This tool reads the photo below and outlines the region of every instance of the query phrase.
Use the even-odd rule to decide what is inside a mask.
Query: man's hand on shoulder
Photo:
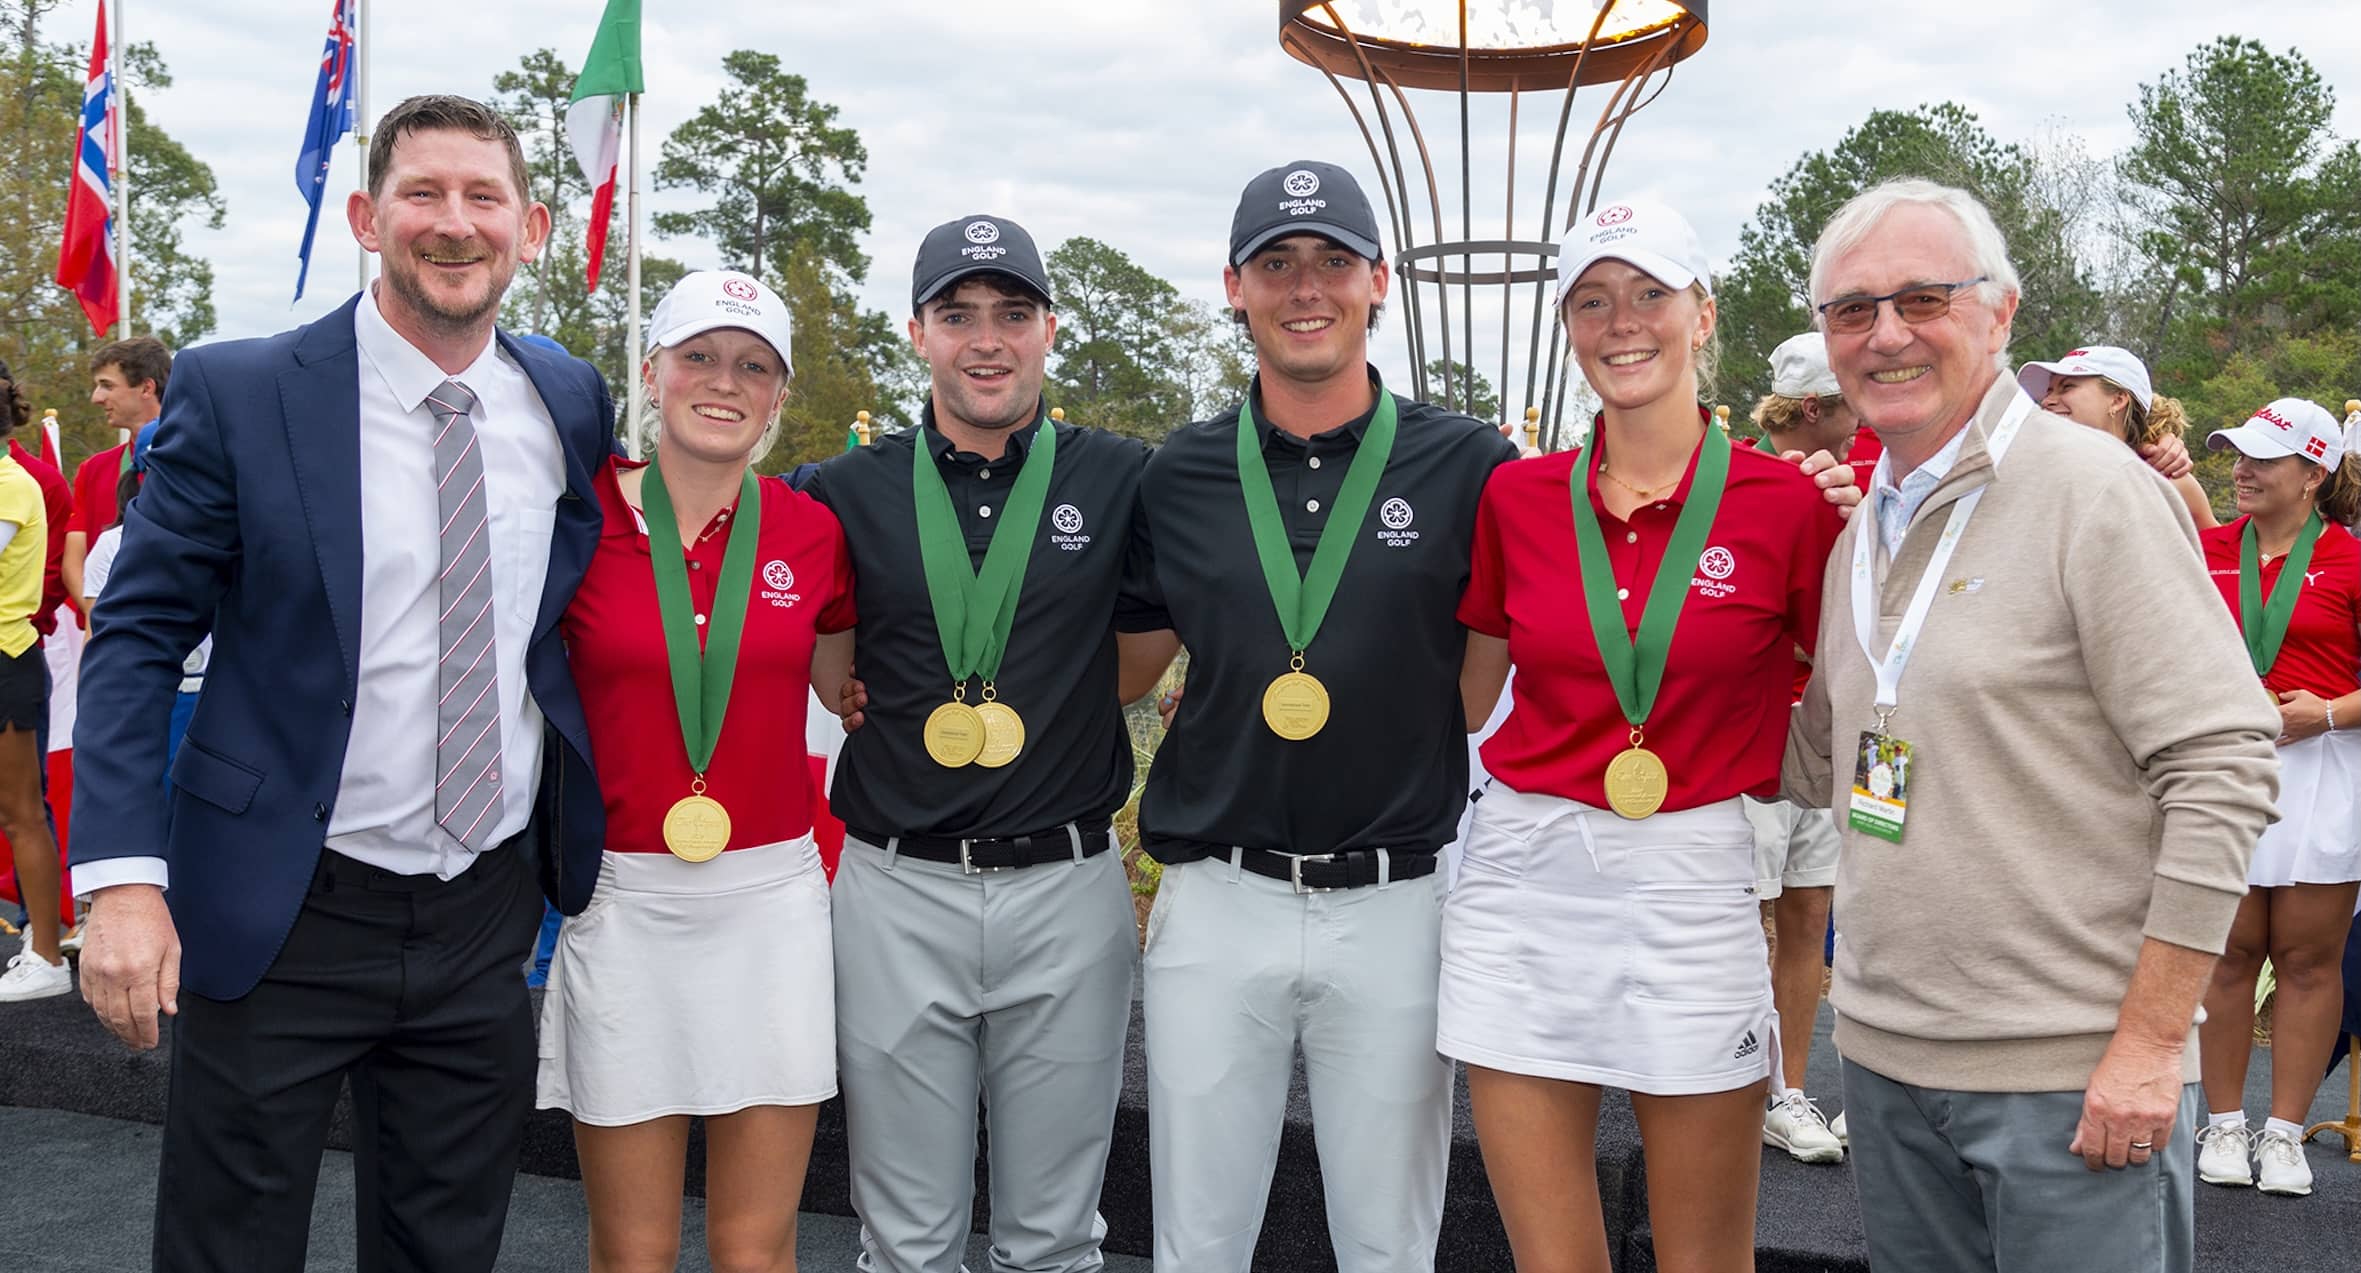
[[[1807,456],[1799,451],[1782,452],[1779,458],[1798,465],[1803,473],[1814,480],[1826,501],[1837,508],[1840,516],[1848,519],[1864,494],[1855,482],[1855,476],[1850,466],[1835,459],[1828,451],[1821,450]]]
[[[80,992],[112,1034],[141,1051],[155,1047],[159,1040],[158,1011],[175,1016],[179,991],[181,946],[161,888],[151,884],[122,884],[100,889],[92,896],[80,969]]]

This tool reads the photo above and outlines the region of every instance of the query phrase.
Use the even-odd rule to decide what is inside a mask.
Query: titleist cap
[[[2258,410],[2245,422],[2233,428],[2214,431],[2207,439],[2208,450],[2219,451],[2233,447],[2249,458],[2268,460],[2297,454],[2327,469],[2337,468],[2346,451],[2342,427],[2327,410],[2308,400],[2283,397]]]
[[[2145,364],[2128,350],[2110,346],[2089,346],[2073,350],[2054,362],[2027,362],[2018,372],[2018,382],[2028,395],[2038,401],[2045,397],[2055,377],[2102,377],[2127,390],[2144,410],[2151,408],[2153,393],[2150,377]]]

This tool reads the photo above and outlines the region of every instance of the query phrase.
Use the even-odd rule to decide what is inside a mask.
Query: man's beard
[[[423,273],[428,268],[413,257],[388,259],[384,276],[404,302],[431,325],[444,331],[462,333],[471,330],[486,317],[496,313],[512,275],[497,278],[486,290],[481,300],[460,308],[453,308],[430,292],[423,283]],[[448,248],[440,243],[420,246],[420,251],[447,252]]]

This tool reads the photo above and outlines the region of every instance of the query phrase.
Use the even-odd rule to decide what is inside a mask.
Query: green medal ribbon
[[[1588,494],[1602,449],[1597,429],[1570,481],[1573,514],[1584,599],[1605,672],[1627,721],[1637,730],[1647,721],[1660,688],[1674,630],[1725,488],[1732,444],[1719,428],[1708,426],[1701,441],[1694,479],[1648,594],[1636,640],[1628,634],[1601,526]]]
[[[1044,418],[1001,511],[980,571],[974,570],[958,515],[923,431],[913,442],[913,471],[916,518],[924,574],[946,663],[963,696],[966,682],[979,673],[988,686],[995,679],[1003,658],[1051,476],[1056,445],[1055,423]]]
[[[2247,520],[2241,538],[2239,578],[2241,631],[2256,675],[2266,676],[2274,664],[2289,627],[2302,581],[2324,523],[2316,507],[2308,516],[2283,564],[2266,604],[2261,597],[2259,538],[2252,517]]]
[[[700,779],[708,767],[720,735],[734,679],[753,578],[760,519],[760,493],[751,470],[744,475],[719,577],[705,644],[700,648],[674,509],[655,459],[646,466],[641,496],[649,526],[651,559],[677,712],[691,768]]]
[[[1348,469],[1327,523],[1323,527],[1307,570],[1299,575],[1252,415],[1251,400],[1241,405],[1237,433],[1237,465],[1252,537],[1269,592],[1291,651],[1300,657],[1319,631],[1390,455],[1397,434],[1398,418],[1394,397],[1380,385],[1376,407]]]

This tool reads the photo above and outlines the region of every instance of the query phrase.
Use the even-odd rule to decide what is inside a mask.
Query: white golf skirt
[[[2336,732],[2289,744],[2278,749],[2282,768],[2278,821],[2264,830],[2256,846],[2249,872],[2250,887],[2278,887],[2296,884],[2335,884],[2361,879],[2361,732]]]
[[[617,1127],[670,1115],[721,1115],[753,1107],[818,1104],[837,1093],[833,962],[828,884],[810,834],[796,840],[731,851],[702,864],[663,854],[607,852],[593,897],[582,914],[564,921],[549,975],[540,1030],[537,1107],[566,1109],[582,1123]]]
[[[1472,1065],[1662,1096],[1735,1090],[1777,1073],[1775,1018],[1756,891],[1753,831],[1737,798],[1634,822],[1568,799],[1516,792],[1496,781],[1477,808],[1457,883],[1443,907],[1437,1050]]]

